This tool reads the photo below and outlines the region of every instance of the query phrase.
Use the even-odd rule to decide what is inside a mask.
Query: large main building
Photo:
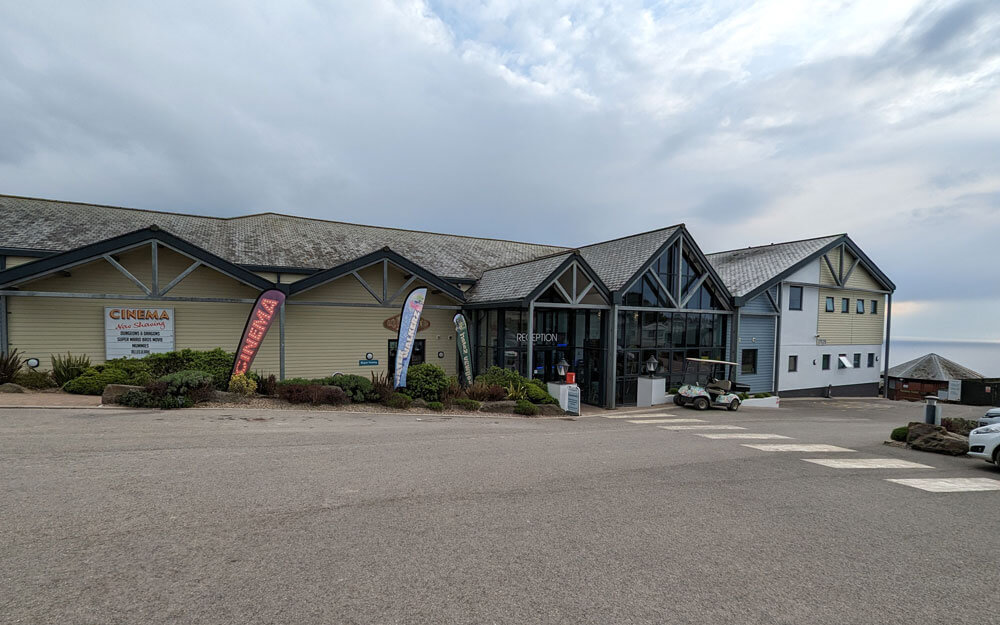
[[[0,352],[15,347],[47,369],[51,353],[85,353],[95,362],[122,355],[174,349],[235,349],[251,306],[261,291],[277,287],[287,295],[278,322],[263,343],[252,368],[284,377],[319,377],[338,371],[363,374],[392,369],[400,304],[410,290],[422,285],[430,289],[412,362],[434,362],[455,375],[458,365],[453,316],[460,311],[469,319],[477,372],[495,364],[546,380],[557,378],[556,364],[564,358],[574,369],[584,402],[611,407],[636,403],[636,380],[652,356],[669,388],[680,384],[684,357],[734,359],[741,364],[735,376],[756,391],[779,392],[782,396],[821,394],[831,387],[839,394],[874,395],[888,355],[887,327],[894,285],[848,236],[844,234],[705,255],[683,224],[575,248],[377,227],[267,213],[229,219],[0,195]],[[112,315],[125,309],[152,318],[148,341],[140,324],[133,338]]]

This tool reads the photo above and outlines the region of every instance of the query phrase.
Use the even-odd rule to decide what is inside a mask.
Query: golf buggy
[[[712,406],[725,408],[731,411],[738,410],[740,405],[739,392],[749,392],[749,386],[734,383],[729,379],[730,367],[736,367],[737,363],[725,361],[693,358],[685,358],[683,384],[674,396],[675,403],[680,406],[691,406],[699,410],[705,410]]]

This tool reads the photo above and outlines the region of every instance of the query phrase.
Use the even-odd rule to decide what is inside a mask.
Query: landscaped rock
[[[144,386],[139,386],[119,384],[110,384],[105,386],[102,396],[102,404],[110,404],[117,403],[117,401],[121,395],[130,390],[144,390]]]
[[[924,451],[953,455],[965,455],[968,451],[968,441],[966,437],[948,432],[944,427],[918,422],[911,422],[908,427],[907,443],[911,448]]]
[[[23,387],[17,384],[11,383],[0,384],[0,393],[24,393],[25,391]]]
[[[481,407],[480,412],[498,413],[513,413],[513,410],[517,402],[510,400],[501,401],[484,402]]]
[[[542,404],[537,406],[539,410],[539,415],[546,416],[565,416],[566,412],[557,404]]]

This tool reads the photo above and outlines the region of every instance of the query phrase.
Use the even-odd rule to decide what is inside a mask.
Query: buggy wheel
[[[684,399],[680,394],[675,394],[673,398],[674,403],[679,406],[685,406]]]
[[[733,399],[729,404],[727,407],[727,410],[732,411],[736,411],[740,408],[740,403],[739,399]]]
[[[698,397],[693,400],[693,405],[697,410],[702,411],[709,409],[709,400],[703,397]]]

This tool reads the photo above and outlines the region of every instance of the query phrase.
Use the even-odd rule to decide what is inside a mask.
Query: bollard
[[[925,423],[929,424],[940,425],[941,407],[938,403],[938,397],[929,395],[925,397],[926,402],[925,409]]]

